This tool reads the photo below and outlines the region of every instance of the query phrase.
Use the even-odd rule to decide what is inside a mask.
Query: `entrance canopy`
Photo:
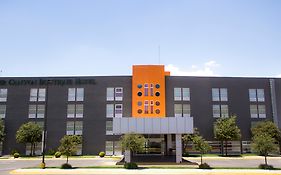
[[[121,118],[113,118],[113,133],[116,134],[136,133],[141,134],[184,134],[193,133],[193,118],[191,117],[176,117],[154,118],[142,118],[128,117],[125,117]]]

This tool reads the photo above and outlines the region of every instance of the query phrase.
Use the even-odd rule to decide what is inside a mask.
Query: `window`
[[[182,93],[183,101],[190,101],[190,92],[189,88],[182,88]]]
[[[148,84],[144,84],[144,96],[148,96]]]
[[[181,93],[181,88],[174,88],[174,101],[181,101],[182,100]]]
[[[106,107],[106,117],[108,118],[112,118],[114,115],[114,104],[107,104]]]
[[[77,88],[76,91],[76,101],[84,101],[84,88]]]
[[[115,117],[122,117],[123,109],[122,108],[122,104],[115,104]]]
[[[190,117],[191,116],[190,105],[188,104],[183,104],[183,117]]]
[[[190,117],[191,115],[190,104],[174,104],[174,107],[175,117]]]
[[[82,135],[83,133],[83,121],[67,121],[67,124],[66,135]]]
[[[41,88],[37,89],[38,88],[33,88],[31,89],[30,90],[30,101],[35,101],[33,102],[41,101],[45,101],[46,91],[46,89],[45,88]]]
[[[190,89],[188,88],[174,88],[174,101],[190,101]]]
[[[76,104],[76,118],[83,118],[83,104]]]
[[[45,109],[45,105],[37,105],[37,118],[44,118]]]
[[[113,133],[113,121],[106,121],[106,135],[112,135]]]
[[[259,118],[266,118],[266,112],[265,105],[258,105],[258,110]]]
[[[144,113],[147,114],[148,114],[148,109],[149,101],[147,100],[145,100],[144,107]]]
[[[213,117],[218,118],[220,117],[220,105],[213,105]]]
[[[83,121],[75,121],[75,135],[83,135]]]
[[[83,104],[68,104],[67,107],[67,118],[83,118]]]
[[[0,102],[6,102],[7,100],[7,89],[0,89]]]
[[[84,99],[84,88],[69,88],[68,91],[68,101],[83,101]]]
[[[107,101],[114,101],[114,88],[107,88]]]
[[[264,104],[260,103],[261,102],[265,102],[265,100],[264,89],[249,89],[249,99],[251,103],[250,106],[250,114],[251,118],[266,118],[266,108]]]
[[[265,101],[264,94],[264,89],[257,89],[257,98],[259,102],[264,102]]]
[[[153,84],[150,84],[150,93],[152,97],[154,92],[153,90],[153,86],[154,88]]]
[[[227,89],[225,88],[220,88],[220,100],[223,101],[228,101],[228,96]]]
[[[106,155],[122,155],[122,151],[121,142],[119,141],[106,141],[105,144],[105,151]]]
[[[75,88],[69,88],[68,91],[68,101],[75,101]]]
[[[74,121],[67,121],[67,124],[66,135],[74,135]]]
[[[115,100],[118,101],[122,101],[123,99],[123,88],[121,87],[117,87],[119,88],[115,88]]]
[[[228,101],[228,96],[227,89],[225,88],[212,88],[212,100],[215,101]]]
[[[114,104],[116,105],[112,104],[107,104],[106,107],[106,117],[109,118],[113,118],[114,116],[117,117],[122,117],[123,115],[123,109],[122,104]],[[115,105],[115,109],[114,107]]]
[[[45,105],[29,105],[29,113],[28,117],[31,118],[44,118],[45,110]]]
[[[257,101],[256,94],[256,89],[249,89],[249,97],[250,101],[255,101],[253,102]]]
[[[105,151],[106,155],[113,155],[113,141],[106,141],[105,146]]]
[[[30,101],[37,101],[38,89],[30,89]]]
[[[74,118],[75,116],[75,104],[69,104],[67,107],[67,118]]]
[[[229,105],[221,105],[221,117],[229,117],[228,106]]]
[[[36,151],[34,151],[35,155],[41,155],[42,151],[41,146],[42,148],[42,142],[39,142],[35,143],[35,145],[34,150]],[[32,144],[28,143],[26,145],[26,155],[30,155],[31,153],[31,145]]]
[[[122,149],[121,142],[119,141],[114,141],[114,155],[122,155]]]
[[[249,89],[249,100],[252,102],[264,102],[265,100],[264,89]]]
[[[5,118],[6,114],[6,105],[0,105],[0,118]]]
[[[250,110],[251,118],[266,118],[266,109],[265,105],[250,104],[252,105],[250,105]]]
[[[229,117],[228,105],[213,105],[213,116],[214,118],[225,117]]]
[[[122,101],[123,99],[123,89],[122,87],[118,87],[114,88],[113,87],[109,87],[108,89],[107,87],[107,96],[106,100],[109,101],[115,101],[113,100],[118,101]]]
[[[182,117],[182,104],[174,104],[174,107],[175,117]]]
[[[151,100],[150,103],[150,111],[152,115],[153,113],[154,108],[153,110],[154,103],[155,102]]]

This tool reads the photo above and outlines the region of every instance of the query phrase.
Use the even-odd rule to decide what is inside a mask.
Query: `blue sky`
[[[20,1],[6,0],[0,0],[0,62],[1,76],[48,76],[71,75],[130,75],[132,64],[159,64],[158,51],[160,45],[160,63],[165,65],[172,75],[228,76],[281,76],[281,0],[158,0],[54,0],[43,1],[33,0]]]

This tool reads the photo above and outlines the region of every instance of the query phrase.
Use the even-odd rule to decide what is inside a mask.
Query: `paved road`
[[[41,159],[0,159],[0,175],[8,175],[10,171],[16,169],[20,168],[33,167],[37,167],[41,163]],[[78,158],[72,159],[70,157],[69,162],[70,164],[75,167],[92,166],[108,166],[117,164],[115,163],[120,159],[102,158],[90,158],[76,159]],[[65,160],[67,159],[46,159],[46,165],[50,167],[59,166],[67,161]]]
[[[211,157],[207,157],[202,160],[208,163],[212,166],[219,167],[257,167],[259,164],[264,162],[264,158],[257,156],[253,157],[249,157],[237,158]],[[0,175],[8,175],[10,171],[20,168],[33,167],[37,167],[40,163],[42,159],[0,159]],[[115,164],[119,159],[103,158],[82,158],[84,159],[75,158],[71,159],[70,157],[69,163],[75,167],[96,166],[116,165]],[[65,159],[46,159],[46,164],[50,167],[55,166],[59,166],[64,163],[65,163]],[[269,157],[268,160],[269,164],[274,165],[274,167],[278,167],[281,168],[281,157]],[[193,162],[200,162],[200,158],[189,158],[187,159]],[[147,171],[143,171],[143,175],[144,173],[149,171],[145,170]],[[107,171],[102,173],[107,174]],[[135,175],[133,171],[130,172]],[[162,171],[165,172],[164,168]],[[161,174],[163,173],[158,173]]]

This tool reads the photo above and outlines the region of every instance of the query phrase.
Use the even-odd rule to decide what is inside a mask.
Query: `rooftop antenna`
[[[160,62],[161,54],[160,56],[161,50],[160,49],[160,45],[158,45],[158,63],[160,66]]]

